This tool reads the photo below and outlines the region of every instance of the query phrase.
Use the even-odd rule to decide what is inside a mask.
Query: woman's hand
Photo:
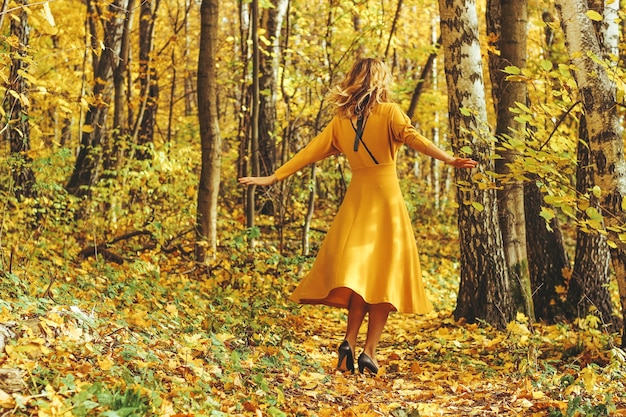
[[[472,168],[476,167],[478,163],[472,159],[470,158],[466,158],[454,157],[453,159],[447,162],[450,165],[456,168]]]
[[[242,177],[238,179],[239,183],[246,185],[250,185],[267,186],[272,184],[277,181],[277,177],[273,174],[269,176],[255,177]]]

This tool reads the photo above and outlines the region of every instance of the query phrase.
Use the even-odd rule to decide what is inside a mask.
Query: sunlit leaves
[[[596,11],[594,10],[588,10],[585,14],[593,21],[597,22],[601,22],[603,19],[602,15]]]

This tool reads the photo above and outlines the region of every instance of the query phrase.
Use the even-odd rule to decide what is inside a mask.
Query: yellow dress
[[[396,169],[396,156],[400,145],[405,144],[421,152],[433,144],[415,130],[409,119],[395,103],[377,104],[366,121],[362,139],[379,164],[375,164],[362,143],[357,152],[353,150],[355,131],[349,119],[337,117],[303,149],[275,172],[278,179],[283,179],[308,165],[331,155],[342,153],[348,158],[352,172],[352,178],[341,206],[321,246],[311,269],[290,297],[293,301],[305,304],[321,304],[347,308],[351,291],[358,293],[369,304],[389,303],[399,312],[423,314],[431,310],[432,306],[425,293],[422,282],[419,256],[410,218],[399,185]]]

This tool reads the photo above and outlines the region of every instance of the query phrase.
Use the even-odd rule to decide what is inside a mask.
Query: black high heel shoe
[[[377,374],[379,369],[373,361],[367,354],[363,353],[359,356],[358,360],[358,364],[359,372],[363,374],[365,369],[374,374]]]
[[[344,340],[341,344],[338,349],[338,360],[337,369],[345,372],[345,370],[341,369],[344,360],[345,358],[345,368],[352,373],[354,373],[354,359],[353,355],[352,350],[347,340]]]

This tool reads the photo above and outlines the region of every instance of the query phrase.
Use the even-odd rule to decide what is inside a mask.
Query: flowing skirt
[[[358,294],[369,304],[389,303],[399,312],[424,314],[431,310],[432,306],[423,288],[419,256],[411,222],[399,185],[395,163],[390,163],[355,169],[343,202],[324,240],[311,269],[295,290],[289,299],[304,304],[319,304],[347,308],[352,291]]]

